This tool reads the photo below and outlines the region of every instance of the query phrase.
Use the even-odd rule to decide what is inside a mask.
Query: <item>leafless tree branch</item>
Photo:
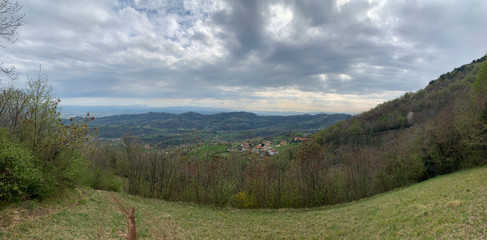
[[[18,40],[18,33],[17,28],[24,24],[23,17],[24,19],[25,14],[21,13],[22,6],[17,2],[10,2],[10,0],[0,0],[0,47],[6,47],[6,42],[12,44]],[[5,67],[4,68],[3,63],[0,63],[0,71],[6,75],[9,79],[13,80],[17,79],[18,75],[15,71],[15,66]]]

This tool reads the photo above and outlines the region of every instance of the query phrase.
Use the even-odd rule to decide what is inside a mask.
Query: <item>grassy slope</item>
[[[471,238],[478,239],[487,236],[487,167],[482,167],[435,178],[409,187],[355,202],[322,208],[309,209],[253,210],[220,209],[183,203],[174,203],[137,197],[124,194],[115,194],[123,206],[136,208],[136,221],[139,239],[192,239],[247,239],[251,238],[288,239],[366,239],[417,238],[426,239],[449,238]],[[127,220],[114,201],[109,192],[81,189],[86,193],[71,192],[56,201],[46,201],[42,203],[29,203],[22,206],[10,206],[0,211],[0,238],[5,239],[118,239],[123,237]]]

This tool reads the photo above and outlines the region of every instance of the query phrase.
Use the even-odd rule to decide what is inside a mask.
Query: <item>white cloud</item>
[[[294,17],[292,10],[288,7],[281,4],[277,4],[273,5],[270,5],[267,13],[266,14],[268,18],[268,22],[265,28],[268,33],[276,40],[281,41],[288,39],[294,34],[293,30],[292,21]]]
[[[340,12],[343,5],[348,4],[346,3],[350,2],[350,0],[336,0],[336,6],[338,11]]]
[[[352,77],[346,74],[340,74],[339,73],[338,78],[343,81],[350,80],[352,79]]]

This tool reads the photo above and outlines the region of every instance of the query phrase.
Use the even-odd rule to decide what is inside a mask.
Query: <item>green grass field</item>
[[[222,153],[227,151],[228,148],[229,147],[221,144],[214,144],[216,145],[210,144],[212,145],[205,145],[199,146],[194,149],[191,151],[191,155],[202,157],[203,157],[207,155],[212,155]]]
[[[418,184],[373,197],[350,203],[310,209],[253,210],[223,209],[184,203],[175,203],[83,188],[68,192],[58,198],[41,202],[30,202],[8,206],[0,210],[0,239],[124,239],[127,225],[127,219],[116,203],[115,198],[126,208],[135,208],[137,233],[139,239],[398,239],[478,239],[487,238],[487,167],[482,167],[435,178]]]

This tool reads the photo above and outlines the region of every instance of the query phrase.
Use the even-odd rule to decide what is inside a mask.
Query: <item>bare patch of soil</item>
[[[111,196],[113,200],[117,205],[122,212],[126,215],[127,221],[128,222],[126,230],[126,239],[129,240],[136,240],[137,238],[137,234],[135,222],[135,208],[130,208],[132,209],[125,208],[115,196],[112,192]]]

